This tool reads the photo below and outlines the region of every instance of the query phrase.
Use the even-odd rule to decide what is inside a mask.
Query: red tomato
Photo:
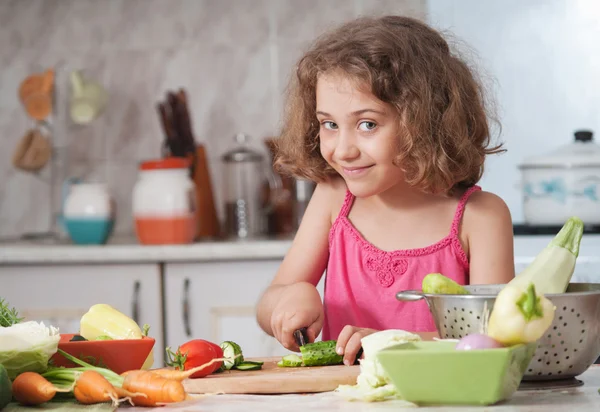
[[[216,358],[222,357],[222,349],[217,345],[208,341],[200,339],[196,339],[185,343],[179,347],[178,352],[182,355],[187,355],[184,365],[184,370],[189,370],[205,364]],[[207,376],[220,368],[222,362],[215,362],[215,363],[191,375],[191,378],[198,378]]]

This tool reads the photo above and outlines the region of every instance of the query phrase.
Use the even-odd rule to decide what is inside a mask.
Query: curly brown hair
[[[319,123],[316,118],[316,89],[318,77],[322,74],[341,71],[360,84],[370,87],[370,92],[380,100],[393,106],[399,114],[399,149],[396,164],[404,171],[407,183],[429,193],[451,193],[458,187],[468,187],[478,182],[483,175],[485,155],[503,152],[502,144],[490,147],[489,105],[484,96],[483,87],[465,63],[451,52],[448,43],[438,32],[416,19],[399,16],[386,16],[378,18],[363,17],[344,24],[319,38],[312,47],[299,61],[290,82],[282,132],[276,143],[276,169],[296,177],[321,182],[338,173],[321,156],[319,145]]]

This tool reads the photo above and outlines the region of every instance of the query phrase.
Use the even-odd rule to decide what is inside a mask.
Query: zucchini
[[[8,374],[4,366],[0,363],[0,411],[10,403],[12,396],[12,391],[11,393],[12,387],[11,380],[9,379]]]
[[[239,365],[244,362],[242,350],[240,346],[236,343],[232,341],[223,341],[220,345],[223,351],[223,357],[228,359],[223,362],[223,367],[225,370],[229,370]]]
[[[277,364],[277,366],[282,367],[298,367],[303,366],[303,362],[301,357],[296,354],[290,354],[282,357],[282,358]]]
[[[262,368],[262,362],[256,362],[244,361],[235,367],[235,369],[243,371],[258,370]]]
[[[343,356],[336,353],[336,348],[337,340],[330,340],[328,341],[321,341],[307,344],[300,347],[300,349],[304,366],[318,366],[337,365],[343,363]]]
[[[571,217],[547,246],[537,255],[532,263],[528,267],[508,283],[526,291],[530,283],[534,284],[536,293],[541,296],[547,294],[564,293],[570,282],[575,269],[576,262],[579,252],[580,243],[583,235],[584,225],[582,221],[576,217]]]

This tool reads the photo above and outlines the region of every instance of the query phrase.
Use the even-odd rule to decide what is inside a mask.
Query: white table
[[[597,391],[600,387],[600,365],[593,365],[583,374],[576,378],[584,382],[583,386],[568,389],[552,390],[519,391],[515,393],[511,399],[501,404],[485,407],[467,407],[463,406],[449,407],[436,407],[402,408],[396,401],[389,401],[372,403],[358,402],[348,402],[335,393],[284,395],[208,395],[195,400],[166,406],[159,409],[163,411],[195,411],[246,412],[254,411],[269,412],[305,412],[310,410],[327,411],[396,411],[400,410],[437,411],[487,411],[491,410],[501,412],[533,412],[537,411],[552,412],[574,411],[578,412],[593,411],[600,411],[600,395]],[[148,411],[148,408],[126,408],[130,411]]]

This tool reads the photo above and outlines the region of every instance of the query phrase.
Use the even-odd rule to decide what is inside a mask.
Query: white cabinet
[[[150,325],[150,336],[156,339],[154,354],[156,367],[163,364],[163,343],[160,270],[158,264],[137,264],[135,265],[71,265],[49,266],[4,266],[0,268],[0,295],[23,316],[28,320],[43,321],[59,328],[62,333],[78,333],[81,316],[93,305],[99,303],[106,303],[132,318],[141,325],[146,324]]]
[[[280,260],[258,260],[254,261],[243,261],[179,264],[167,264],[165,269],[166,329],[167,344],[174,350],[180,345],[192,339],[204,339],[217,343],[228,339],[240,344],[246,357],[280,356],[290,353],[274,339],[262,331],[255,318],[255,307],[261,295],[273,278],[280,264]],[[322,293],[322,281],[318,289]]]

